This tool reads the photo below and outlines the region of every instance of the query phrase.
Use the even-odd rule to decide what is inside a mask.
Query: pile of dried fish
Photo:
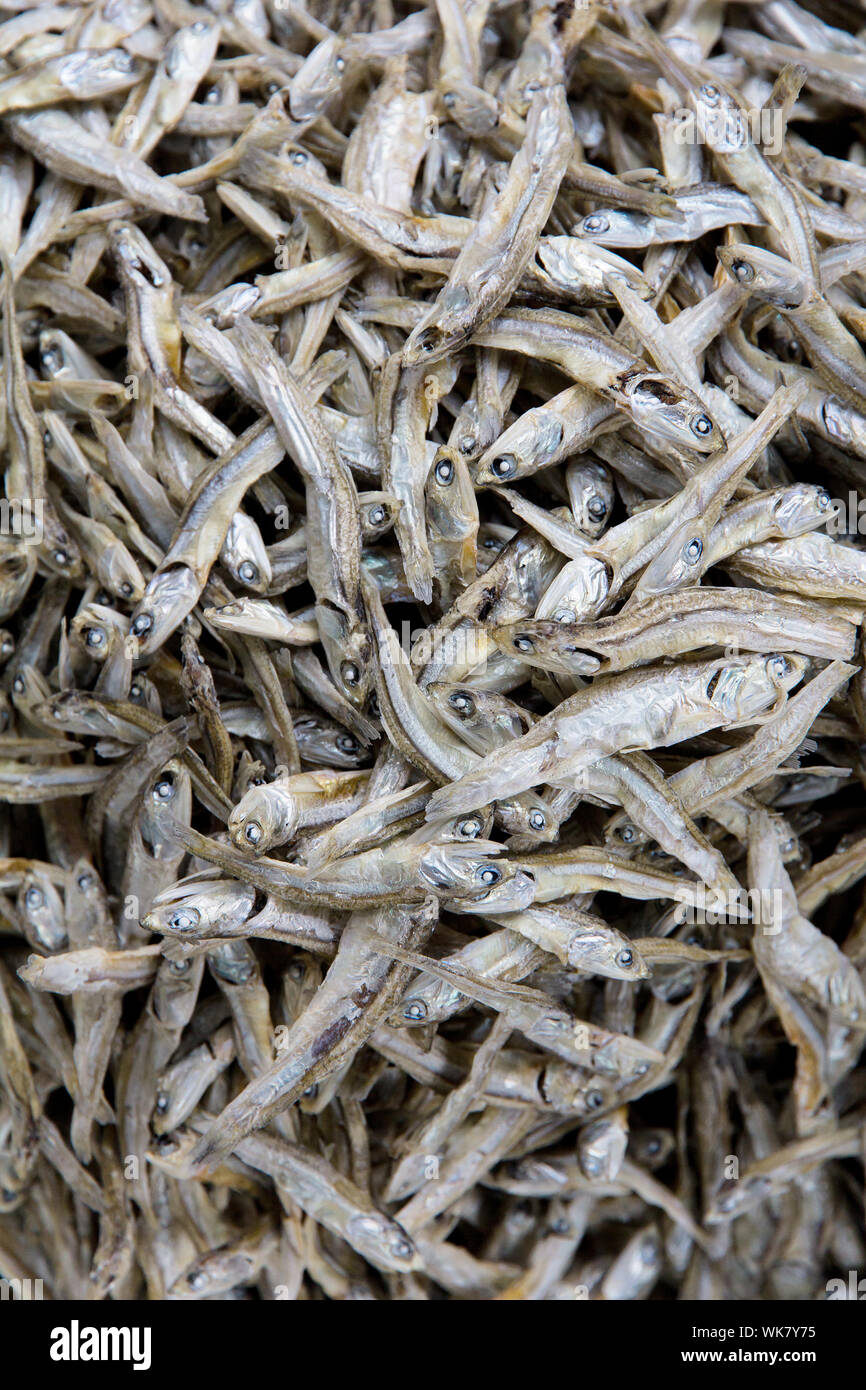
[[[213,0],[207,8],[180,0],[0,1],[0,228],[5,496],[0,503],[0,923],[0,1278],[41,1281],[47,1299],[820,1299],[866,1262],[863,1167],[866,1156],[866,683],[860,634],[866,609],[866,25],[862,0],[725,4],[718,0],[428,0]]]

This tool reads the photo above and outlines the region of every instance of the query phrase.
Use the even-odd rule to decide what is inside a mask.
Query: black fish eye
[[[534,644],[531,637],[525,634],[519,634],[513,638],[513,646],[518,650],[522,652],[532,652]]]
[[[146,612],[142,612],[135,618],[131,624],[131,631],[134,636],[139,638],[143,637],[153,629],[154,621],[153,614]]]
[[[192,961],[188,959],[174,960],[169,959],[168,963],[169,967],[173,974],[180,976],[187,974],[191,969],[192,965]]]
[[[427,1017],[427,1008],[422,1000],[413,1000],[406,1004],[403,1010],[403,1015],[408,1021],[415,1022],[421,1022]]]
[[[166,1113],[169,1108],[170,1102],[170,1098],[168,1094],[164,1092],[157,1093],[155,1105],[155,1110],[160,1114]]]
[[[752,281],[755,277],[755,272],[753,267],[745,261],[738,260],[731,263],[731,273],[738,282],[745,283]]]
[[[822,490],[818,492],[816,499],[816,504],[820,510],[825,511],[831,507],[832,503],[830,496],[826,491]]]
[[[546,826],[546,818],[543,812],[535,808],[530,814],[528,819],[530,827],[537,832],[543,830]]]
[[[632,951],[627,948],[623,948],[617,955],[615,959],[616,963],[620,968],[627,969],[633,965],[634,961],[634,956]]]
[[[591,233],[606,232],[609,228],[609,222],[607,218],[598,214],[591,214],[584,219],[583,226],[585,230]]]
[[[356,739],[350,734],[342,734],[337,737],[336,742],[337,747],[342,751],[351,754],[356,754],[359,750],[359,745]]]
[[[93,875],[85,872],[79,875],[76,881],[79,890],[83,892],[88,890],[93,886],[94,880]]]
[[[187,1275],[186,1281],[189,1287],[194,1290],[203,1288],[207,1283],[207,1277],[202,1271],[193,1271]]]
[[[471,454],[476,446],[475,436],[470,435],[465,435],[460,438],[458,445],[460,452],[464,454]]]
[[[378,526],[385,522],[387,513],[385,508],[380,503],[370,508],[368,515],[368,520],[371,525]]]
[[[781,678],[788,674],[789,669],[789,664],[784,656],[778,655],[771,658],[768,664],[768,668],[771,675],[777,678]]]
[[[299,166],[305,164],[308,160],[308,156],[304,151],[296,150],[290,156],[290,160],[294,165]]]
[[[488,886],[492,886],[500,881],[502,877],[501,871],[493,865],[489,865],[480,869],[476,876],[480,882]]]
[[[449,109],[453,108],[457,100],[456,94],[453,92],[448,92],[443,95],[442,101],[444,106]]]
[[[172,780],[165,778],[156,783],[153,789],[153,795],[156,800],[165,801],[172,799],[175,793],[175,788]]]
[[[463,692],[452,692],[448,698],[449,704],[460,713],[464,715],[471,715],[474,710],[474,702],[471,696]]]
[[[454,467],[452,462],[447,459],[443,459],[436,465],[435,472],[436,480],[443,485],[447,485],[451,483],[454,475]]]
[[[589,1109],[596,1109],[600,1107],[604,1104],[604,1095],[599,1091],[595,1090],[589,1092],[586,1097],[586,1104]]]
[[[480,820],[476,817],[469,817],[459,822],[457,826],[457,830],[461,837],[468,839],[473,839],[479,836],[483,827]]]
[[[587,510],[590,516],[596,520],[600,520],[605,514],[607,509],[607,505],[604,499],[598,494],[594,494],[589,500],[587,506]]]
[[[619,831],[619,836],[622,841],[626,843],[632,842],[635,838],[635,828],[627,824],[621,827]]]
[[[123,597],[128,598],[132,596],[133,592],[133,586],[130,581],[126,580],[119,585],[119,592]]]
[[[31,886],[27,891],[25,895],[25,903],[28,908],[35,909],[44,905],[44,896],[41,890],[35,886]]]
[[[358,685],[360,678],[360,672],[358,667],[354,662],[346,661],[341,665],[341,676],[345,684],[350,687]]]
[[[703,549],[702,541],[699,537],[695,537],[687,543],[684,549],[684,555],[686,559],[692,562],[696,562],[701,557]]]
[[[713,103],[719,100],[720,96],[720,92],[718,88],[711,84],[705,84],[700,89],[699,94],[701,98],[708,102]]]
[[[255,582],[259,579],[259,571],[257,566],[251,561],[243,561],[239,567],[238,572],[239,577],[244,583],[251,584]]]
[[[713,423],[707,415],[701,414],[693,420],[691,426],[692,430],[696,435],[704,437],[710,434],[713,429]]]
[[[333,66],[338,73],[342,73],[345,69],[346,65],[346,60],[340,55],[336,55]]]
[[[503,455],[494,459],[491,464],[491,470],[497,477],[502,478],[508,477],[515,473],[517,468],[517,462],[513,455]]]
[[[100,628],[88,628],[85,633],[85,644],[91,648],[98,648],[104,645],[106,641],[106,635],[104,630]]]
[[[245,826],[244,835],[246,840],[251,844],[255,845],[261,842],[263,831],[261,825],[257,822],[251,821]]]

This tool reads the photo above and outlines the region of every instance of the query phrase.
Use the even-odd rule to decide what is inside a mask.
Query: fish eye
[[[634,956],[633,951],[627,948],[623,948],[615,957],[615,962],[619,968],[626,969],[631,968],[634,962]]]
[[[491,464],[491,470],[498,478],[505,478],[514,474],[517,470],[517,462],[514,456],[507,454],[494,459]]]
[[[427,1016],[428,1011],[425,1003],[419,999],[410,1002],[406,1004],[403,1010],[403,1017],[410,1022],[422,1022]]]
[[[703,549],[702,541],[699,537],[695,537],[686,544],[683,551],[684,558],[693,563],[700,559]]]
[[[417,340],[417,347],[424,353],[430,353],[435,349],[437,338],[435,331],[431,329],[420,334]]]
[[[369,509],[368,516],[368,520],[371,525],[376,526],[382,525],[386,520],[387,515],[385,507],[381,504],[377,504]]]
[[[537,809],[531,812],[528,819],[528,822],[531,829],[537,832],[545,829],[547,822],[544,813]]]
[[[534,648],[534,644],[532,638],[525,634],[519,634],[513,638],[513,644],[514,648],[522,652],[531,652]]]
[[[599,214],[591,214],[583,220],[583,229],[590,233],[602,233],[609,230],[609,222],[607,218]]]
[[[626,843],[630,843],[636,838],[636,832],[633,826],[626,824],[621,826],[618,832],[619,838]]]
[[[172,973],[177,976],[182,976],[188,974],[192,966],[192,961],[188,959],[174,960],[168,959],[168,966]]]
[[[106,639],[106,635],[104,630],[100,628],[88,628],[85,633],[85,646],[92,648],[99,648],[105,645]]]
[[[252,562],[248,560],[241,563],[238,570],[239,577],[244,583],[251,584],[255,582],[259,579],[259,571],[257,566]]]
[[[471,696],[466,693],[461,691],[451,693],[448,697],[448,703],[462,715],[469,716],[474,712],[475,707],[475,703]]]
[[[391,1246],[392,1254],[396,1257],[402,1259],[410,1259],[414,1253],[414,1247],[410,1241],[404,1237],[398,1236],[392,1241]]]
[[[41,363],[47,372],[56,372],[63,366],[63,360],[62,355],[57,348],[52,347],[45,350],[41,355]]]
[[[360,672],[358,667],[354,662],[347,661],[342,664],[340,671],[344,684],[350,687],[357,686],[360,680]]]
[[[657,1137],[651,1137],[646,1144],[646,1152],[650,1155],[654,1155],[661,1151],[661,1140]]]
[[[52,447],[54,441],[52,433],[47,429],[43,431],[43,445],[47,448]]]
[[[449,485],[453,479],[454,473],[453,463],[448,459],[442,459],[436,466],[434,471],[436,479],[441,485]]]
[[[554,621],[568,624],[575,623],[576,619],[576,614],[574,609],[566,608],[558,608],[554,614]]]
[[[147,612],[142,612],[132,621],[130,629],[133,635],[138,638],[146,636],[151,630],[154,624],[154,619],[152,614]]]
[[[605,516],[607,509],[607,505],[604,499],[599,494],[594,494],[589,500],[587,504],[587,511],[592,518],[597,521]]]
[[[599,1109],[604,1103],[604,1097],[602,1093],[596,1089],[587,1093],[586,1100],[587,1107],[590,1109]]]
[[[297,150],[291,153],[290,158],[290,162],[297,166],[301,166],[308,162],[308,156],[305,151]]]
[[[78,876],[76,881],[79,890],[83,892],[89,890],[93,885],[94,879],[92,874],[85,872]]]
[[[731,263],[731,274],[739,283],[748,283],[755,279],[755,272],[753,267],[745,261],[738,260]]]
[[[130,581],[126,580],[119,585],[119,591],[122,597],[128,598],[133,595],[133,586]]]
[[[355,737],[349,734],[342,734],[337,736],[336,741],[336,746],[342,751],[349,754],[356,754],[359,750],[359,745]]]
[[[783,854],[790,854],[794,852],[797,842],[794,837],[789,837],[781,846],[781,850]]]
[[[262,840],[263,832],[261,825],[257,822],[251,821],[246,824],[244,831],[244,837],[251,845],[257,845]]]
[[[26,890],[24,901],[27,907],[34,910],[44,905],[44,895],[38,887],[32,886]]]
[[[202,1271],[192,1271],[186,1278],[187,1285],[194,1290],[198,1290],[204,1288],[208,1282],[206,1274]]]
[[[832,505],[832,501],[829,494],[823,489],[818,492],[816,499],[816,504],[821,511],[827,511]]]
[[[780,679],[787,675],[790,669],[789,664],[784,656],[778,655],[771,658],[768,663],[768,670],[771,676]]]
[[[333,66],[338,73],[341,73],[345,70],[346,64],[345,58],[340,55],[337,55],[334,60]]]
[[[721,667],[711,677],[706,687],[706,697],[711,700],[712,700],[721,675]]]
[[[63,550],[62,548],[58,548],[53,553],[53,559],[55,564],[66,567],[70,562],[70,557],[67,551]]]
[[[310,1086],[302,1093],[302,1097],[310,1100],[314,1099],[318,1094],[319,1089],[318,1084],[315,1083]]]
[[[705,437],[712,433],[713,427],[713,423],[709,417],[705,414],[700,414],[691,423],[692,432],[701,437]]]
[[[711,84],[704,84],[699,91],[699,96],[708,103],[716,103],[720,98],[720,92],[718,88]]]
[[[14,678],[12,685],[13,691],[16,693],[23,693],[25,689],[25,684],[23,678],[19,675]]]
[[[172,929],[181,931],[190,929],[196,926],[200,921],[201,915],[197,908],[191,907],[188,907],[175,911],[168,920],[168,924]]]
[[[471,454],[476,446],[475,436],[470,435],[463,435],[458,442],[458,447],[461,453],[466,454]]]
[[[478,817],[469,817],[457,823],[456,828],[457,832],[462,838],[469,839],[477,838],[481,833],[483,827],[481,822]]]
[[[139,681],[133,681],[130,687],[130,700],[137,700],[142,698],[144,694],[144,689]]]
[[[457,98],[455,93],[449,91],[443,95],[442,101],[444,106],[449,109],[451,109],[456,105]]]
[[[483,867],[477,872],[476,876],[477,880],[487,886],[491,886],[499,882],[502,878],[502,873],[498,868],[492,865],[488,865]]]
[[[191,29],[193,33],[200,35],[208,32],[209,25],[203,21],[197,21],[192,24]]]
[[[175,793],[175,787],[173,782],[169,778],[164,778],[155,784],[153,791],[153,795],[156,800],[163,801],[167,801],[172,799]]]
[[[164,1092],[158,1092],[155,1103],[155,1109],[157,1113],[162,1114],[166,1113],[169,1108],[170,1100],[168,1093]]]
[[[203,101],[208,104],[219,104],[221,97],[220,91],[218,87],[212,87],[204,94]]]

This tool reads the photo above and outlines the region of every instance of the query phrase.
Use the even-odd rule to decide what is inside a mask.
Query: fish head
[[[607,524],[614,506],[615,492],[611,474],[605,466],[592,460],[581,460],[570,461],[566,469],[566,483],[575,524],[581,532],[595,539],[601,534]]]
[[[641,576],[635,591],[640,597],[671,592],[680,588],[697,582],[705,568],[704,552],[706,548],[708,529],[702,519],[687,521],[677,528],[668,542],[654,557]]]
[[[368,752],[354,734],[339,725],[318,715],[305,713],[292,722],[301,757],[306,761],[339,770],[352,770],[363,766],[368,760]]]
[[[300,816],[297,799],[284,787],[267,783],[251,786],[230,814],[228,828],[232,843],[239,849],[252,852],[257,855],[267,852],[270,848],[291,838],[297,828]]]
[[[154,574],[130,619],[130,633],[136,640],[139,658],[153,655],[192,610],[199,599],[201,588],[192,570],[184,564],[170,566]]]
[[[335,33],[317,44],[308,55],[292,80],[289,89],[289,104],[292,117],[297,121],[308,121],[319,115],[327,104],[340,90],[347,64],[343,50],[346,42]]]
[[[654,238],[656,218],[634,210],[599,208],[585,216],[573,227],[573,234],[605,247],[621,249],[638,249],[648,246]]]
[[[552,618],[491,628],[491,635],[501,649],[530,664],[565,674],[590,676],[598,672],[602,663],[592,653],[581,650],[576,630],[578,625],[572,616],[579,610],[569,594],[556,609]]]
[[[565,1063],[551,1062],[545,1067],[540,1080],[539,1088],[547,1104],[558,1111],[588,1116],[614,1103],[615,1087],[603,1077],[589,1073],[584,1069]]]
[[[255,906],[255,890],[234,880],[215,879],[203,874],[181,880],[156,895],[149,911],[141,921],[146,930],[165,935],[196,939],[209,936],[218,936],[240,927],[251,915]]]
[[[563,439],[564,429],[561,420],[553,413],[541,408],[527,412],[497,438],[481,456],[475,470],[475,485],[482,486],[512,481],[534,471],[553,458]]]
[[[783,490],[774,505],[772,513],[774,522],[781,535],[787,538],[795,537],[824,524],[836,513],[837,508],[827,491],[822,487],[811,484],[797,484]]]
[[[783,696],[803,679],[809,661],[798,654],[778,654],[740,658],[716,664],[710,669],[704,692],[709,704],[722,715],[725,723],[747,722],[775,707]]]
[[[783,310],[796,310],[808,298],[809,289],[806,277],[787,260],[771,252],[743,243],[716,248],[717,257],[731,278],[748,289],[754,297]]]
[[[62,896],[46,874],[34,868],[23,875],[18,893],[17,906],[21,917],[29,927],[33,943],[45,952],[52,953],[68,947],[68,937],[65,920],[65,911]]]
[[[374,1266],[405,1273],[416,1267],[418,1260],[416,1247],[406,1231],[395,1221],[375,1210],[353,1216],[348,1223],[347,1236],[353,1248],[366,1256]]]
[[[701,402],[693,393],[657,373],[639,372],[624,383],[623,388],[632,415],[638,428],[651,431],[674,443],[702,453],[714,452],[726,446],[724,435]]]

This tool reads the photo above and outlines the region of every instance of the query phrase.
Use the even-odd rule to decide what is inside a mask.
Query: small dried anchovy
[[[671,2],[571,3],[110,0],[42,6],[9,2],[0,15],[0,237],[5,485],[0,514],[0,1279],[39,1280],[49,1299],[719,1300],[832,1298],[866,1259],[863,1164],[866,1153],[866,695],[862,633],[866,599],[866,177],[862,136],[866,66],[862,4]]]

